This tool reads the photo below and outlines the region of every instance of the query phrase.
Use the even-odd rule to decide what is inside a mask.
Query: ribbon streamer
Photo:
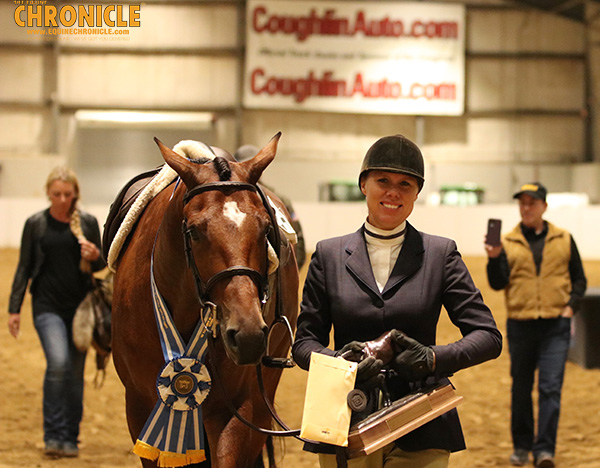
[[[183,341],[176,328],[171,315],[155,283],[152,258],[151,269],[151,284],[154,308],[165,364],[157,379],[157,391],[159,398],[142,431],[132,451],[140,457],[157,461],[158,467],[177,467],[206,461],[204,446],[204,431],[202,420],[201,404],[209,393],[211,386],[211,377],[204,363],[208,346],[207,338],[214,333],[216,323],[211,306],[205,309],[203,318],[198,324],[187,346]]]

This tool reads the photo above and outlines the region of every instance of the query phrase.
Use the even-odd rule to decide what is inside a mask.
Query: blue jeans
[[[507,324],[507,334],[511,363],[512,389],[512,404],[511,427],[514,449],[523,449],[533,452],[535,457],[543,451],[554,455],[560,411],[561,393],[570,338],[571,319],[559,317],[555,319],[544,319],[520,321],[508,319]],[[534,437],[534,423],[532,394],[535,372],[538,368],[538,418],[537,437]]]
[[[34,324],[41,342],[47,362],[43,390],[43,403],[44,437],[45,442],[52,441],[77,443],[79,434],[79,425],[82,418],[83,408],[83,402],[84,370],[86,353],[77,350],[73,343],[71,325],[58,315],[52,312],[34,313]]]

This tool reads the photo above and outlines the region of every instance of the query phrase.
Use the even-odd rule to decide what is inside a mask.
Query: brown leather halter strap
[[[202,280],[196,265],[190,240],[194,237],[194,231],[186,225],[188,220],[184,219],[182,225],[185,254],[188,267],[192,269],[198,298],[203,310],[206,304],[212,304],[209,298],[212,287],[220,280],[234,276],[245,275],[250,277],[255,283],[262,297],[261,301],[263,308],[270,296],[268,276],[246,266],[235,265],[215,274],[205,284]],[[281,235],[274,210],[270,203],[268,198],[260,186],[240,181],[218,181],[199,185],[187,191],[183,197],[184,206],[194,197],[205,192],[216,190],[222,192],[244,190],[253,191],[260,195],[263,205],[269,216],[272,228],[266,238],[271,244],[278,258],[280,258]],[[270,328],[278,323],[282,323],[288,331],[291,340],[293,343],[293,334],[288,320],[283,314],[282,296],[279,292],[276,296],[275,318]],[[268,367],[287,368],[295,367],[293,361],[289,358],[279,358],[266,355],[262,357],[262,364]],[[281,291],[281,276],[278,269],[276,275],[277,291]]]
[[[257,364],[257,373],[259,385],[264,402],[273,418],[284,430],[274,430],[262,428],[253,423],[240,414],[233,404],[227,393],[219,374],[218,369],[214,368],[211,374],[219,387],[224,396],[223,400],[230,411],[238,420],[251,429],[260,433],[273,436],[286,437],[294,437],[307,442],[299,437],[300,429],[294,430],[290,429],[280,418],[277,414],[273,406],[270,402],[266,394],[262,377],[262,373],[260,369],[261,364]],[[214,345],[214,339],[209,339],[209,352],[215,352]]]
[[[193,197],[201,193],[212,190],[225,191],[228,189],[236,190],[247,190],[257,192],[257,186],[249,183],[238,181],[220,181],[218,182],[212,182],[199,185],[189,190],[185,193],[183,201],[185,206]]]
[[[215,274],[205,284],[200,277],[194,258],[191,243],[194,233],[187,225],[187,220],[183,219],[182,227],[187,265],[193,270],[198,298],[203,308],[210,303],[209,296],[211,288],[222,279],[238,275],[247,275],[256,283],[259,293],[263,295],[262,304],[265,305],[269,297],[268,284],[268,277],[253,269],[245,266],[233,266]],[[230,181],[219,181],[200,185],[187,191],[183,197],[184,206],[195,196],[207,191],[216,190],[224,192],[230,190],[234,191],[245,190],[257,192],[260,196],[271,221],[272,228],[271,233],[273,239],[269,239],[279,259],[281,237],[274,211],[262,189],[258,186],[244,182]],[[213,369],[213,374],[216,382],[224,396],[225,404],[235,417],[251,429],[263,434],[278,436],[290,436],[299,438],[300,430],[292,430],[280,419],[272,405],[267,398],[262,376],[261,364],[257,364],[256,369],[259,386],[263,399],[273,418],[285,430],[269,430],[257,426],[242,416],[237,410],[227,395],[226,391],[217,369]],[[274,319],[271,328],[277,323],[282,323],[287,326],[292,341],[293,335],[288,319],[282,314],[281,276],[278,271],[277,276],[278,293]],[[265,355],[262,360],[264,366],[283,368],[294,367],[293,361],[288,358],[275,358]],[[208,338],[209,348],[214,354],[214,338]]]
[[[182,225],[182,230],[184,241],[185,254],[188,267],[191,268],[194,276],[198,299],[203,307],[209,301],[210,291],[215,284],[223,279],[242,275],[249,276],[255,283],[262,298],[263,306],[269,298],[268,281],[267,275],[249,267],[241,265],[237,265],[229,267],[215,274],[204,284],[196,265],[193,252],[191,245],[191,240],[194,236],[194,232],[187,224],[187,219],[184,218]],[[217,182],[202,184],[186,192],[183,199],[184,206],[195,196],[208,191],[215,190],[224,192],[231,189],[235,191],[246,190],[257,192],[257,186],[245,182],[227,181]]]

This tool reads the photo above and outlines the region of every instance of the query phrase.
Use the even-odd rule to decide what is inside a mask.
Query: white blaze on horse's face
[[[224,216],[232,221],[236,224],[238,228],[240,228],[247,213],[243,213],[239,208],[236,202],[232,201],[229,201],[224,204],[223,212]]]

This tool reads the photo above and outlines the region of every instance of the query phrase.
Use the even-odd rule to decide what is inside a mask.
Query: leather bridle
[[[250,277],[255,283],[262,298],[261,302],[264,306],[269,297],[268,280],[266,272],[264,274],[252,268],[241,265],[237,265],[229,267],[215,274],[205,283],[202,279],[197,268],[191,244],[192,240],[196,234],[193,228],[188,227],[187,220],[185,217],[182,223],[182,229],[187,266],[192,270],[198,298],[203,309],[206,304],[212,304],[210,300],[210,292],[216,283],[226,278],[243,275]],[[219,182],[206,183],[195,187],[185,193],[183,199],[184,207],[194,197],[205,192],[214,190],[223,191],[230,189],[237,191],[242,190],[257,192],[261,190],[255,185],[244,182],[230,181],[223,181]]]
[[[183,218],[182,229],[186,261],[193,274],[198,299],[202,309],[202,320],[204,320],[205,311],[207,307],[213,308],[213,316],[217,317],[215,304],[210,301],[210,293],[215,284],[224,279],[242,275],[250,277],[257,286],[261,300],[262,314],[270,295],[268,284],[268,274],[243,265],[237,265],[229,267],[215,274],[205,283],[201,278],[195,262],[191,241],[196,234],[193,228],[188,227],[187,219]],[[194,197],[208,191],[236,191],[245,190],[258,193],[269,216],[272,228],[267,236],[278,258],[280,258],[281,237],[275,213],[265,193],[258,185],[237,181],[221,181],[201,184],[187,191],[183,198],[184,207]],[[257,426],[242,416],[237,410],[227,395],[217,368],[213,368],[213,374],[218,385],[224,396],[225,403],[234,416],[244,424],[254,430],[263,434],[278,436],[291,436],[299,438],[300,430],[292,430],[280,419],[266,394],[262,377],[261,363],[256,366],[258,382],[263,399],[273,418],[284,430],[269,430]],[[293,333],[289,322],[282,311],[281,276],[278,269],[276,274],[277,288],[277,300],[275,308],[275,317],[269,329],[269,333],[277,323],[283,323],[286,327],[291,342],[293,342]],[[263,355],[262,364],[269,367],[286,368],[295,366],[291,358],[279,358]],[[209,339],[209,349],[214,352],[215,332]]]

